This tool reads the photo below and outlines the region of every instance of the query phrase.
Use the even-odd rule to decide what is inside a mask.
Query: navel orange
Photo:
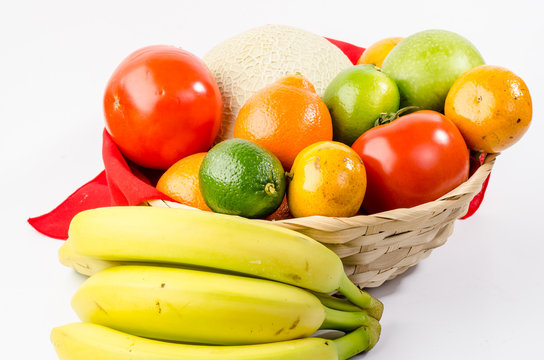
[[[248,99],[241,109],[236,120],[234,130],[234,137],[249,140],[261,145],[278,157],[286,171],[290,169],[297,154],[308,145],[320,141],[332,140],[332,134],[333,130],[331,117],[326,105],[316,92],[314,87],[304,76],[296,74],[284,77],[259,91]]]

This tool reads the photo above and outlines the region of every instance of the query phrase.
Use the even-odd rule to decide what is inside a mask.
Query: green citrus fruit
[[[428,109],[443,112],[445,100],[449,90],[457,78],[467,71],[484,63],[482,56],[476,48],[470,41],[458,34],[442,30],[425,30],[407,37],[391,50],[382,64],[383,71],[397,83],[401,96],[401,107],[416,106],[421,110]]]
[[[350,146],[361,134],[374,126],[381,113],[394,113],[399,109],[400,97],[396,83],[379,69],[372,65],[356,65],[340,72],[329,84],[324,94],[323,99],[330,111],[333,123],[333,139]]]
[[[250,218],[261,218],[271,214],[279,207],[285,194],[286,186],[285,173],[280,161],[270,152],[263,147],[247,140],[241,139],[230,139],[219,143],[212,148],[204,158],[199,173],[200,188],[206,204],[215,212],[242,216]]]

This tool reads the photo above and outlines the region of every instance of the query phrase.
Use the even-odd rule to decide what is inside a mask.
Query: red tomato
[[[373,128],[362,134],[352,146],[364,162],[368,181],[367,190],[362,207],[370,213],[374,213],[399,208],[408,208],[437,199],[468,179],[469,167],[469,151],[461,134],[455,125],[439,112],[425,110],[402,116],[390,123]]]
[[[140,165],[151,168],[165,169],[182,158],[195,153],[208,151],[220,128],[222,105],[220,92],[214,78],[203,62],[193,54],[173,46],[156,45],[142,48],[129,55],[116,69],[108,82],[104,98],[104,107],[106,128],[121,151],[127,158]]]

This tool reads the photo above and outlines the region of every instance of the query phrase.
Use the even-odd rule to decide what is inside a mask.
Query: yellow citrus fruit
[[[449,91],[445,104],[444,114],[455,123],[464,137],[468,147],[473,150],[489,153],[501,152],[519,140],[527,130],[532,118],[532,101],[527,86],[521,78],[509,70],[498,66],[488,65],[481,65],[466,72],[457,79]]]
[[[355,215],[361,206],[365,194],[367,181],[365,168],[363,162],[353,149],[342,143],[331,141],[323,141],[311,145],[302,150],[297,156],[289,175],[292,179],[289,185],[287,198],[290,211],[294,217],[300,217],[318,215],[340,217],[347,217]]]
[[[373,44],[365,50],[361,56],[358,60],[357,64],[371,64],[381,68],[383,62],[385,58],[389,53],[403,38],[401,37],[389,37],[381,40]]]
[[[206,204],[202,196],[199,186],[199,170],[206,153],[204,152],[188,156],[180,160],[173,165],[162,175],[157,184],[156,188],[161,192],[180,203],[203,210],[212,211]]]

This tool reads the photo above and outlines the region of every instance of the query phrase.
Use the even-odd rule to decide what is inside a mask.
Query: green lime
[[[381,113],[394,113],[399,109],[400,97],[398,88],[395,82],[373,65],[356,65],[340,72],[329,84],[324,94],[323,99],[330,111],[333,123],[333,139],[351,146],[360,135],[374,126]]]
[[[200,188],[206,204],[215,212],[244,216],[250,218],[261,218],[271,214],[281,205],[286,189],[286,182],[284,170],[279,159],[263,147],[247,140],[241,139],[230,139],[219,143],[212,148],[204,158],[199,172]]]

